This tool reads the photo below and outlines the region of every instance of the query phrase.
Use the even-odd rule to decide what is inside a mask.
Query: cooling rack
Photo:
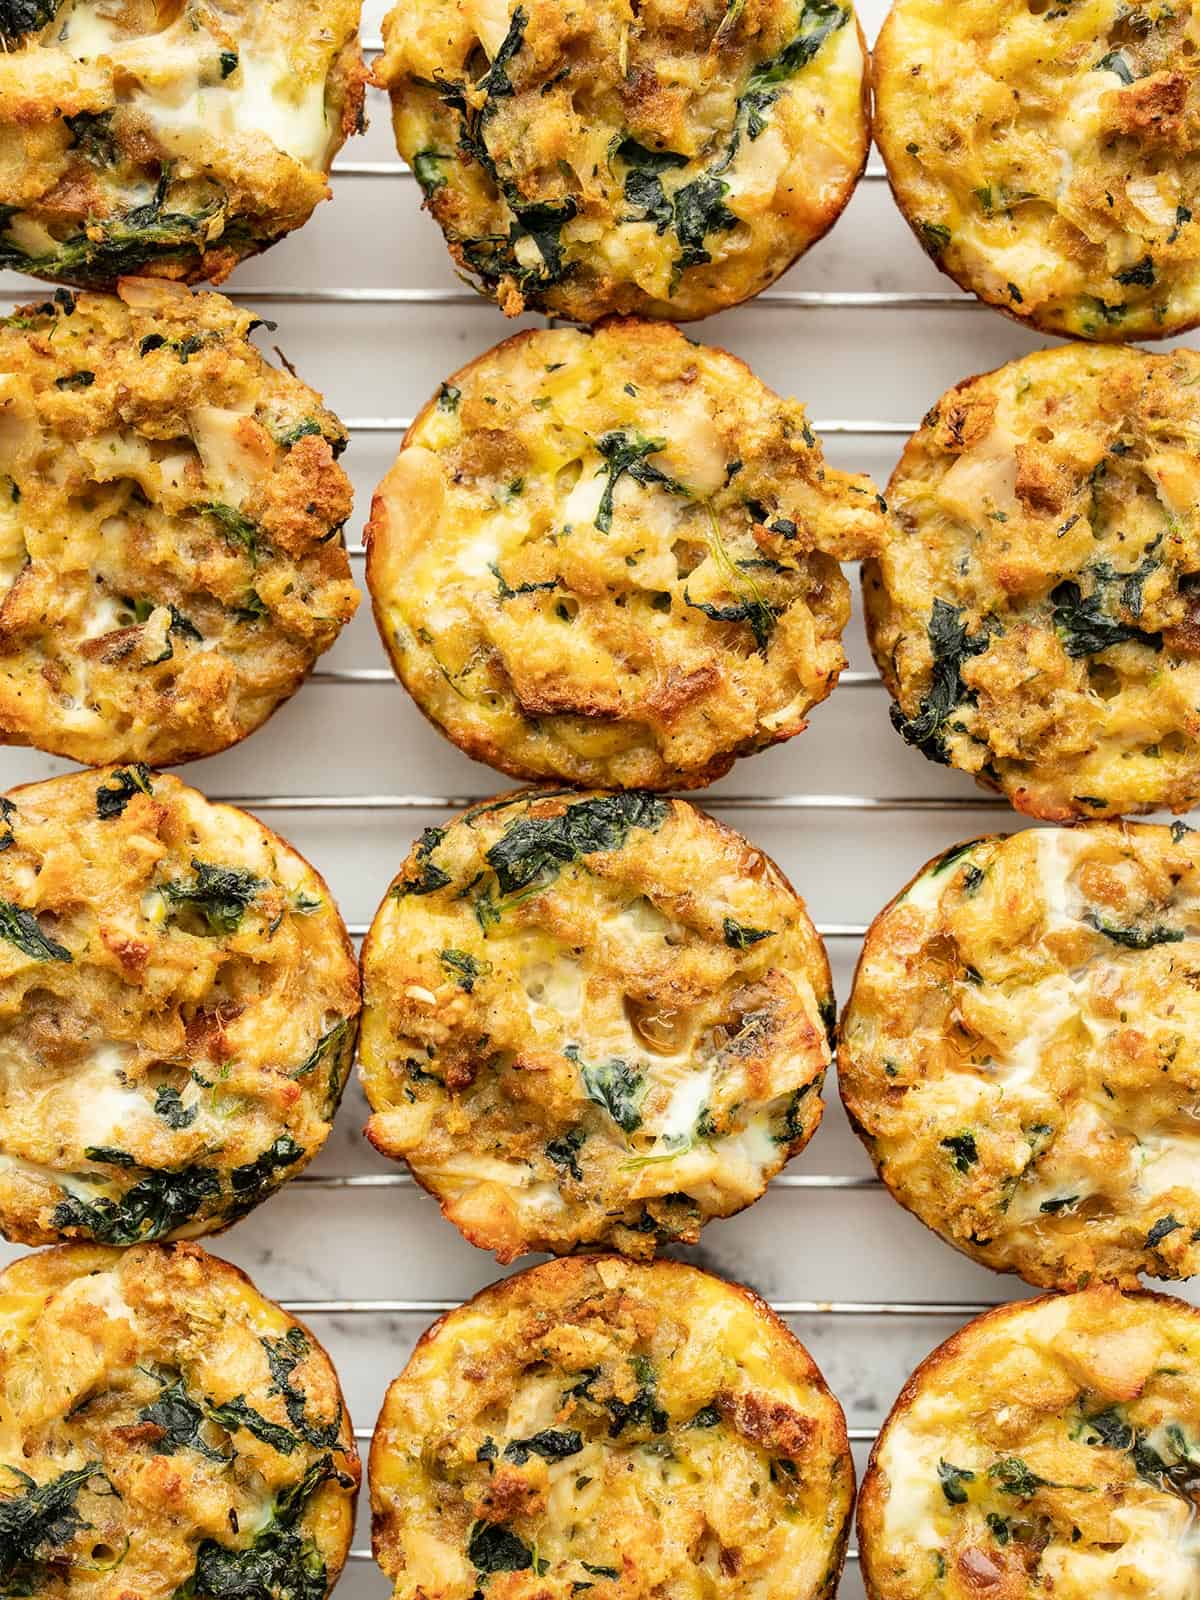
[[[239,270],[225,291],[272,314],[279,328],[259,337],[278,346],[348,424],[353,438],[344,460],[357,489],[349,551],[361,580],[361,534],[373,488],[389,465],[408,419],[453,370],[534,318],[510,323],[453,278],[437,228],[419,212],[419,190],[394,154],[384,100],[371,95],[372,128],[335,165],[334,198],[301,233]],[[895,210],[877,156],[836,229],[777,286],[752,303],[688,330],[743,357],[768,384],[804,400],[833,462],[886,479],[915,423],[949,385],[1047,342],[953,290],[927,260]],[[900,1209],[881,1188],[842,1114],[831,1078],[824,1124],[807,1150],[745,1214],[707,1227],[700,1246],[681,1255],[758,1290],[807,1344],[845,1408],[860,1469],[877,1427],[914,1365],[966,1318],[1025,1291],[952,1252]],[[856,615],[846,639],[851,669],[799,739],[744,763],[700,799],[774,856],[804,896],[829,948],[839,1004],[845,1002],[860,941],[872,916],[926,860],[953,841],[1021,825],[1003,805],[903,746],[888,724],[887,699],[863,642],[855,574]],[[183,772],[210,795],[244,804],[293,842],[325,876],[358,940],[415,835],[452,810],[510,785],[449,747],[420,718],[390,674],[366,606],[299,695],[241,747]],[[491,1259],[463,1242],[424,1193],[364,1143],[362,1091],[352,1082],[328,1145],[312,1169],[211,1245],[312,1326],[337,1364],[364,1447],[385,1389],[430,1321],[501,1274]],[[354,1549],[337,1600],[382,1600],[387,1586],[370,1561],[365,1495]],[[0,749],[0,788],[67,770],[67,764],[28,751]],[[0,275],[4,298],[44,298],[43,286]],[[383,0],[366,0],[365,39],[377,51]],[[868,38],[882,22],[887,0],[858,0]],[[842,1585],[843,1600],[862,1600],[853,1559]]]

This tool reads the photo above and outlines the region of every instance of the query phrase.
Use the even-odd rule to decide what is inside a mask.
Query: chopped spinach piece
[[[1080,1197],[1077,1193],[1046,1200],[1039,1207],[1040,1213],[1050,1215],[1057,1215],[1076,1205]]]
[[[1009,1543],[1011,1533],[1009,1521],[998,1513],[989,1511],[986,1516],[986,1522],[998,1545],[1005,1546]]]
[[[581,1560],[581,1565],[585,1571],[594,1576],[612,1580],[618,1579],[620,1575],[619,1569],[609,1566],[592,1564]]]
[[[707,602],[694,602],[685,588],[685,604],[700,611],[711,620],[722,622],[744,622],[750,627],[759,651],[766,651],[776,620],[776,610],[765,600],[756,594],[723,606]]]
[[[497,563],[491,563],[488,568],[496,578],[498,586],[498,598],[502,602],[521,596],[533,593],[554,591],[562,586],[559,578],[538,582],[524,582],[514,587],[509,585]]]
[[[220,79],[224,80],[231,76],[237,69],[239,64],[239,53],[235,50],[222,50],[219,55]]]
[[[453,159],[452,155],[430,148],[426,148],[414,153],[411,164],[414,177],[427,197],[435,193],[446,185],[447,179],[441,168],[442,164]]]
[[[1110,617],[1104,610],[1104,597],[1100,587],[1085,598],[1078,583],[1069,580],[1058,585],[1051,593],[1054,625],[1062,638],[1067,654],[1073,658],[1093,655],[1124,642],[1138,642],[1156,651],[1162,649],[1162,636],[1158,633],[1149,633]]]
[[[916,225],[920,241],[927,254],[935,260],[939,260],[949,246],[952,237],[950,229],[945,225],[933,223],[925,220],[919,220]]]
[[[978,1162],[978,1150],[974,1135],[970,1132],[964,1132],[941,1140],[940,1145],[949,1152],[953,1159],[953,1164],[958,1172],[965,1174]]]
[[[1119,49],[1114,49],[1098,60],[1093,66],[1092,71],[1111,71],[1118,75],[1126,86],[1132,85],[1135,80],[1135,75],[1124,53]]]
[[[473,993],[476,981],[480,978],[488,976],[492,970],[492,965],[488,960],[481,961],[469,953],[455,949],[445,949],[440,954],[439,959],[442,965],[454,976],[459,987],[467,994]]]
[[[255,876],[246,869],[226,867],[203,862],[193,858],[192,866],[196,876],[193,882],[168,881],[158,886],[162,895],[175,906],[193,906],[204,919],[208,934],[215,936],[236,934],[245,913],[268,882]]]
[[[20,1469],[6,1463],[2,1465],[21,1485],[21,1493],[0,1500],[0,1587],[5,1594],[30,1595],[41,1592],[46,1565],[56,1559],[53,1554],[88,1526],[75,1505],[80,1491],[90,1478],[104,1478],[99,1462],[91,1462],[79,1468],[69,1470],[47,1483],[40,1484]]]
[[[1183,930],[1157,925],[1146,928],[1124,927],[1105,922],[1095,912],[1088,912],[1082,920],[1113,943],[1135,951],[1144,951],[1162,944],[1182,942],[1185,937]]]
[[[95,379],[94,372],[83,370],[55,379],[55,386],[61,390],[75,390],[89,388],[94,385]]]
[[[71,151],[77,151],[92,165],[98,168],[109,168],[117,165],[120,159],[120,151],[111,131],[113,112],[109,110],[104,112],[82,112],[64,116],[63,121],[72,134]]]
[[[1155,1222],[1147,1234],[1145,1243],[1147,1249],[1155,1249],[1164,1239],[1184,1226],[1173,1214],[1168,1214]]]
[[[62,0],[0,0],[0,39],[14,40],[25,34],[40,31],[54,18]]]
[[[722,1422],[721,1414],[716,1405],[710,1404],[700,1409],[691,1420],[689,1427],[708,1429],[718,1426]]]
[[[582,1435],[576,1429],[543,1429],[529,1438],[512,1440],[505,1447],[503,1454],[505,1459],[521,1466],[528,1461],[531,1454],[536,1455],[547,1461],[556,1461],[570,1457],[583,1449]]]
[[[0,899],[0,938],[14,945],[33,960],[71,962],[73,958],[67,949],[42,931],[34,913],[9,901]]]
[[[399,898],[409,895],[424,896],[435,892],[451,883],[451,876],[434,864],[431,859],[432,853],[442,842],[446,831],[442,828],[430,827],[425,830],[415,848],[415,857],[418,873],[416,879],[407,879],[400,884],[395,892]]]
[[[533,1564],[533,1553],[513,1531],[501,1523],[476,1522],[473,1526],[469,1538],[467,1550],[468,1557],[479,1574],[488,1574],[501,1571],[521,1571],[530,1569]]]
[[[640,171],[657,174],[665,171],[686,167],[690,157],[668,149],[650,149],[631,136],[627,136],[616,145],[613,154],[627,165]]]
[[[988,1468],[988,1476],[1002,1491],[1019,1499],[1029,1499],[1042,1487],[1064,1487],[1041,1477],[1030,1469],[1023,1459],[1016,1457],[1006,1457],[995,1462]]]
[[[208,1418],[205,1409],[191,1397],[181,1376],[172,1383],[161,1377],[159,1398],[139,1411],[139,1421],[163,1429],[163,1436],[152,1444],[155,1454],[171,1455],[186,1447],[192,1448],[211,1461],[227,1463],[233,1459],[232,1453],[226,1453],[209,1444],[203,1436],[202,1430]]]
[[[595,517],[595,527],[606,534],[611,531],[614,508],[614,491],[619,480],[626,475],[642,486],[657,485],[672,494],[687,496],[686,488],[650,464],[647,458],[667,448],[666,439],[651,438],[618,430],[603,435],[597,442],[597,448],[605,463],[601,470],[607,477]]]
[[[0,853],[9,848],[15,843],[15,836],[13,831],[12,820],[17,814],[18,809],[14,802],[4,796],[0,795]]]
[[[152,774],[143,763],[136,763],[124,768],[117,768],[97,787],[95,800],[97,816],[103,821],[122,815],[129,801],[137,793],[153,795]]]
[[[696,178],[676,191],[672,199],[672,225],[682,250],[676,265],[677,272],[710,262],[712,257],[705,247],[705,239],[709,233],[729,230],[736,226],[738,219],[723,202],[731,187],[722,179],[710,173]]]
[[[179,1090],[164,1083],[157,1088],[154,1106],[155,1114],[164,1120],[171,1129],[179,1131],[190,1127],[197,1117],[199,1108],[197,1103],[185,1108],[182,1102]]]
[[[350,1018],[342,1018],[321,1037],[305,1059],[290,1075],[295,1080],[309,1076],[329,1054],[339,1048],[350,1027]]]
[[[306,1152],[290,1135],[282,1134],[252,1162],[233,1168],[230,1175],[232,1188],[238,1213],[242,1214],[261,1201],[278,1186],[280,1174],[300,1160]]]
[[[210,502],[196,507],[197,511],[217,522],[227,542],[232,546],[242,549],[253,566],[257,564],[263,532],[259,525],[235,507],[219,502]]]
[[[440,388],[437,399],[438,409],[452,413],[457,411],[461,398],[461,390],[447,383],[443,383]]]
[[[948,1463],[944,1459],[939,1461],[937,1470],[943,1494],[947,1502],[952,1505],[962,1505],[967,1503],[968,1497],[963,1485],[974,1481],[976,1475],[972,1470],[958,1468]]]
[[[586,1140],[586,1131],[574,1127],[566,1134],[548,1142],[545,1147],[545,1155],[554,1165],[562,1168],[577,1182],[582,1182],[583,1174],[578,1159],[578,1152]]]
[[[305,1393],[292,1384],[292,1374],[309,1355],[311,1347],[307,1337],[299,1327],[293,1327],[280,1338],[263,1338],[261,1342],[266,1353],[273,1383],[271,1392],[282,1394],[290,1425],[306,1442],[318,1448],[329,1448],[337,1444],[341,1425],[341,1411],[329,1422],[311,1422],[307,1415],[307,1399]]]
[[[305,437],[323,437],[321,425],[313,417],[305,417],[291,427],[275,435],[275,441],[281,448],[289,449]]]
[[[272,1422],[246,1402],[244,1395],[240,1395],[227,1402],[209,1402],[208,1416],[232,1434],[242,1428],[281,1454],[290,1456],[299,1444],[296,1436],[282,1426]]]
[[[906,742],[921,750],[930,759],[946,765],[944,725],[960,703],[969,698],[961,674],[963,662],[988,650],[991,637],[985,632],[973,638],[968,636],[961,610],[939,598],[935,598],[928,627],[928,638],[932,654],[932,667],[930,687],[913,718],[906,718],[899,706],[893,705],[891,711],[892,722]]]
[[[985,840],[979,837],[953,847],[940,856],[928,870],[928,877],[936,877],[947,871],[961,860]]]
[[[1092,1446],[1101,1446],[1123,1452],[1130,1449],[1134,1440],[1134,1431],[1118,1410],[1113,1407],[1084,1419],[1084,1429],[1094,1434],[1094,1438],[1084,1438],[1084,1442]]]
[[[614,1057],[601,1064],[584,1063],[578,1045],[567,1045],[564,1053],[579,1068],[584,1088],[589,1100],[602,1107],[625,1133],[631,1133],[641,1126],[640,1103],[646,1089],[644,1076],[622,1058]]]
[[[90,1202],[70,1193],[55,1208],[51,1223],[56,1229],[81,1231],[100,1244],[122,1246],[162,1239],[184,1223],[194,1220],[206,1202],[220,1196],[220,1180],[211,1168],[195,1165],[175,1171],[151,1171],[117,1202],[102,1196]]]
[[[762,930],[740,924],[734,918],[726,916],[723,922],[724,943],[730,948],[744,950],[762,941],[776,936],[773,930]]]
[[[627,1426],[646,1426],[654,1435],[667,1432],[669,1420],[667,1412],[658,1404],[656,1377],[652,1363],[645,1356],[633,1356],[629,1362],[639,1386],[633,1400],[626,1401],[614,1396],[604,1403],[610,1417],[609,1437],[618,1437]]]
[[[828,39],[846,24],[851,14],[850,7],[830,0],[804,0],[798,21],[797,33],[785,48],[775,56],[757,65],[752,71],[739,103],[739,111],[746,115],[748,137],[754,141],[766,128],[766,114],[782,92],[782,85],[809,65],[816,57]]]
[[[541,881],[550,881],[564,867],[589,854],[621,849],[634,829],[658,830],[666,820],[669,803],[657,796],[637,791],[627,791],[568,804],[558,816],[520,817],[486,853],[487,864],[495,871],[501,892],[507,896]]]

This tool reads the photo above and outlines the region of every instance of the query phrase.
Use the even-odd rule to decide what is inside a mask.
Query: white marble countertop
[[[940,847],[978,832],[1020,825],[960,775],[929,764],[892,733],[882,686],[841,687],[797,740],[742,764],[714,790],[729,821],[778,859],[820,922],[861,925]],[[748,305],[688,331],[740,354],[773,387],[804,399],[814,421],[915,423],[950,384],[1048,342],[966,299],[951,308],[833,309]],[[711,1224],[689,1259],[741,1280],[773,1301],[998,1302],[1025,1292],[946,1248],[876,1187],[776,1187],[741,1217]],[[459,1300],[500,1275],[494,1261],[462,1241],[428,1196],[410,1186],[329,1189],[300,1179],[212,1244],[274,1298],[307,1300]],[[507,783],[458,753],[424,722],[397,683],[380,682],[312,682],[242,747],[186,769],[185,778],[217,796],[486,795]],[[476,306],[277,304],[275,342],[345,420],[410,416],[451,371],[513,330],[482,299]],[[253,299],[255,289],[457,288],[437,227],[419,212],[419,191],[408,177],[347,172],[335,178],[335,197],[302,232],[237,272],[227,288]],[[850,1315],[824,1310],[787,1319],[815,1356],[859,1436],[857,1459],[914,1365],[963,1320],[962,1315]],[[263,815],[324,872],[348,922],[366,924],[415,835],[442,815],[424,808],[321,812],[301,805]],[[781,283],[787,290],[953,293],[910,235],[879,176],[868,176],[835,229]],[[431,1315],[361,1311],[314,1314],[311,1324],[337,1363],[357,1427],[370,1430],[383,1394]],[[789,1175],[869,1180],[870,1164],[847,1126],[831,1075],[825,1123]],[[395,1173],[361,1138],[366,1106],[356,1081],[348,1090],[329,1144],[310,1172],[319,1175]],[[398,444],[395,433],[361,433],[344,458],[358,497],[348,536],[357,545],[372,491]],[[824,441],[835,463],[871,472],[882,488],[902,448],[900,436],[843,432]],[[940,798],[945,809],[738,808],[734,797],[790,795]],[[383,670],[385,660],[366,604],[322,667]],[[344,152],[339,164],[396,163],[384,98],[372,91],[370,132]],[[0,750],[0,789],[67,769],[68,764],[24,750]],[[387,1586],[367,1560],[353,1561],[342,1578],[338,1600],[382,1600]],[[839,1005],[847,995],[859,941],[843,936],[829,945]],[[857,586],[849,642],[852,670],[874,672],[863,641]],[[872,39],[886,11],[886,0],[858,0],[864,27]],[[366,0],[365,39],[378,41],[381,0]],[[0,274],[0,289],[43,294],[39,286]],[[862,1600],[853,1563],[840,1590],[845,1600]],[[356,1546],[369,1545],[365,1492]],[[20,1253],[0,1245],[0,1262]]]

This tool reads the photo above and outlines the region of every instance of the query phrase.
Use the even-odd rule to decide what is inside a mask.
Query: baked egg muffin
[[[527,332],[507,341],[455,374],[417,417],[374,500],[369,526],[367,575],[377,622],[395,669],[423,712],[466,753],[516,777],[610,787],[663,789],[701,787],[727,772],[736,757],[787,739],[805,728],[808,710],[829,694],[846,662],[840,638],[850,611],[849,589],[838,563],[879,551],[886,527],[871,480],[829,468],[800,403],[781,399],[724,351],[694,345],[671,326],[633,321],[607,324],[593,334],[572,330]]]
[[[377,914],[363,950],[365,1001],[360,1063],[372,1112],[366,1135],[385,1155],[404,1159],[466,1238],[508,1261],[528,1250],[561,1253],[604,1242],[632,1255],[651,1255],[659,1242],[696,1240],[705,1220],[741,1211],[810,1139],[820,1121],[833,1003],[827,955],[802,903],[773,862],[738,835],[685,803],[639,792],[582,795],[527,791],[482,803],[417,842]]]
[[[359,603],[340,531],[353,506],[350,482],[336,461],[347,435],[313,389],[267,362],[249,337],[257,319],[222,296],[151,280],[128,279],[115,297],[60,291],[52,302],[23,308],[0,322],[0,741],[32,746],[90,765],[120,760],[167,764],[222,751],[261,725],[332,643]]]
[[[361,0],[225,0],[218,6],[175,0],[8,0],[0,9],[0,133],[6,158],[0,168],[0,267],[85,286],[108,287],[129,273],[220,283],[240,260],[264,249],[304,222],[329,192],[328,169],[348,134],[361,128],[365,71],[357,39]]]
[[[256,1290],[242,1272],[193,1245],[143,1245],[124,1251],[77,1244],[27,1256],[0,1273],[0,1581],[5,1593],[47,1600],[233,1600],[323,1600],[342,1569],[349,1548],[360,1468],[337,1377],[327,1355],[306,1330]]]
[[[832,1600],[842,1566],[854,1492],[854,1474],[843,1413],[808,1353],[766,1305],[749,1291],[681,1263],[636,1264],[601,1255],[547,1263],[493,1286],[431,1327],[386,1396],[369,1455],[374,1551],[399,1600],[465,1600],[482,1589],[499,1600],[570,1600],[585,1588],[625,1600],[668,1594],[684,1600]]]
[[[870,138],[868,53],[852,5],[831,0],[647,0],[638,6],[623,0],[427,0],[420,6],[401,3],[386,17],[374,81],[391,93],[397,148],[412,168],[461,274],[510,315],[537,309],[587,324],[615,312],[691,320],[731,307],[766,288],[834,224],[852,194],[865,163]]]
[[[214,1232],[245,1214],[306,1165],[326,1140],[352,1058],[358,1010],[358,974],[346,930],[322,880],[298,854],[254,818],[230,806],[213,804],[175,779],[134,765],[73,774],[12,790],[0,799],[0,1226],[7,1238],[37,1245],[69,1236],[117,1246]]]
[[[1100,1278],[1135,1287],[1139,1274],[1178,1279],[1200,1272],[1200,1136],[1195,1132],[1200,1060],[1200,836],[1183,827],[1098,822],[980,839],[953,848],[929,864],[876,919],[868,934],[841,1029],[839,1069],[842,1099],[882,1178],[896,1198],[948,1242],[997,1270],[1018,1272],[1031,1283],[1066,1288]]]
[[[1021,1600],[1051,1594],[1058,1600],[1193,1600],[1200,1582],[1200,1545],[1196,1533],[1196,1498],[1200,1491],[1200,1317],[1194,1307],[1171,1297],[1100,1287],[1004,1306],[965,1325],[929,1357],[909,1380],[878,1438],[860,1494],[857,1527],[867,1600]]]
[[[954,387],[935,405],[907,446],[888,489],[893,531],[884,552],[863,571],[868,636],[903,737],[932,760],[951,764],[1004,794],[1018,810],[1051,821],[1190,807],[1200,799],[1200,618],[1200,355],[1181,349],[1162,356],[1076,345],[1040,352]]]
[[[876,135],[899,206],[930,257],[964,289],[1047,332],[1104,341],[1166,337],[1200,322],[1200,10],[1188,0],[896,0],[875,48]]]

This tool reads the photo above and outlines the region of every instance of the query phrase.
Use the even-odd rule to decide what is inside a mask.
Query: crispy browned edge
[[[639,1263],[611,1253],[600,1256],[564,1257],[529,1268],[484,1288],[455,1309],[441,1316],[423,1332],[402,1372],[387,1388],[373,1432],[368,1459],[368,1477],[372,1523],[372,1547],[375,1558],[390,1581],[396,1576],[384,1567],[381,1547],[382,1530],[389,1520],[383,1508],[376,1503],[373,1487],[377,1466],[388,1448],[384,1436],[390,1423],[391,1398],[424,1348],[453,1326],[454,1319],[464,1310],[490,1311],[494,1303],[500,1309],[534,1276],[544,1280],[562,1279],[559,1301],[565,1300],[586,1271],[609,1259],[636,1275],[655,1275],[662,1279],[686,1276],[703,1278],[742,1298],[759,1317],[771,1327],[778,1349],[788,1355],[794,1378],[808,1382],[831,1403],[836,1433],[836,1446],[848,1472],[848,1507],[832,1548],[824,1580],[819,1590],[799,1600],[818,1600],[835,1594],[844,1566],[855,1497],[856,1476],[843,1409],[808,1350],[777,1313],[752,1289],[705,1269],[668,1258]]]
[[[326,1595],[331,1592],[344,1569],[353,1538],[356,1508],[362,1480],[362,1464],[355,1440],[352,1422],[337,1368],[325,1347],[307,1324],[286,1311],[279,1303],[263,1293],[244,1270],[192,1241],[156,1242],[127,1247],[134,1250],[191,1254],[200,1257],[206,1265],[211,1279],[228,1275],[241,1281],[253,1294],[279,1312],[293,1325],[304,1333],[313,1349],[323,1357],[328,1367],[340,1405],[342,1426],[339,1433],[339,1448],[345,1456],[348,1471],[355,1481],[349,1496],[349,1514],[339,1549],[330,1552],[331,1559],[327,1563],[328,1581]],[[85,1240],[74,1240],[35,1254],[42,1258],[106,1248]],[[25,1256],[0,1271],[0,1286],[2,1286],[10,1268],[33,1257]],[[116,1255],[125,1255],[128,1250],[116,1250]]]
[[[277,1185],[257,1204],[263,1204],[293,1181],[315,1158],[327,1142],[352,1069],[362,1006],[361,970],[344,919],[323,875],[288,841],[256,816],[226,802],[213,801],[182,779],[174,778],[175,782],[199,797],[210,810],[236,812],[252,821],[267,839],[298,859],[313,873],[340,934],[340,944],[356,989],[357,1003],[341,1054],[342,1086],[327,1123],[325,1136],[318,1148],[306,1152],[304,1160],[282,1183]],[[62,1248],[99,1245],[98,1241],[67,1235],[51,1229],[14,1230],[10,1219],[0,1211],[0,1235],[11,1242],[29,1245],[56,1245]],[[9,788],[4,797],[18,804],[22,795],[75,781],[92,780],[99,783],[109,776],[121,763],[109,763],[102,767],[86,768]],[[200,1236],[210,1237],[224,1232],[241,1218],[213,1219]],[[156,769],[151,769],[151,778],[163,775]],[[169,1243],[183,1243],[187,1241],[165,1241]]]
[[[377,568],[377,549],[384,549],[392,534],[384,490],[387,474],[372,497],[370,516],[362,536],[366,553],[365,578],[377,630],[395,674],[426,721],[471,759],[486,764],[508,777],[539,785],[560,783],[583,789],[601,787],[593,782],[549,772],[537,772],[508,756],[502,747],[489,738],[449,730],[425,706],[403,669],[400,655],[389,636]],[[832,676],[824,695],[814,701],[800,718],[761,741],[751,741],[713,758],[706,767],[691,772],[672,769],[659,762],[660,779],[652,783],[644,781],[636,787],[652,792],[704,789],[728,773],[738,759],[758,753],[799,735],[808,727],[808,716],[835,692],[844,667]],[[510,336],[457,369],[444,383],[461,387],[477,365],[548,331],[544,329],[528,329]],[[640,316],[611,316],[590,327],[575,329],[589,336],[599,331],[631,327],[665,334],[669,338],[677,330],[674,324]],[[721,346],[705,344],[704,348],[740,367],[749,379],[777,399],[783,398],[753,372],[747,363]],[[437,392],[415,416],[401,443],[400,453],[414,443],[416,431],[437,404]]]
[[[858,1539],[860,1574],[868,1600],[889,1600],[890,1592],[886,1582],[877,1582],[871,1566],[873,1529],[882,1519],[883,1475],[878,1459],[890,1428],[911,1406],[928,1379],[937,1375],[941,1367],[955,1358],[977,1330],[986,1325],[1020,1315],[1034,1307],[1090,1291],[1080,1290],[1067,1294],[1052,1292],[1001,1304],[965,1323],[923,1360],[908,1378],[879,1431],[869,1457],[857,1501],[856,1528]],[[1126,1299],[1162,1304],[1200,1318],[1200,1310],[1178,1297],[1147,1289],[1125,1290],[1113,1285],[1095,1285],[1099,1288],[1115,1289]]]
[[[924,1217],[893,1188],[888,1172],[877,1161],[871,1138],[857,1115],[854,1103],[847,1095],[842,1064],[853,1060],[845,1042],[846,1022],[854,1002],[859,976],[876,944],[886,944],[885,920],[917,881],[947,853],[976,843],[1003,842],[1035,830],[1023,829],[1016,833],[994,833],[979,835],[946,847],[922,866],[872,920],[862,943],[852,979],[850,993],[839,1018],[835,1056],[839,1095],[850,1126],[863,1145],[881,1182],[899,1205],[939,1239],[963,1255],[1004,1276],[1018,1276],[1033,1287],[1045,1291],[1074,1292],[1079,1287],[1074,1280],[1051,1285],[1030,1276],[1017,1265],[1001,1269],[968,1249],[965,1245],[941,1232],[930,1220]],[[1091,831],[1098,826],[1118,826],[1125,830],[1168,831],[1165,825],[1132,821],[1116,817],[1091,819],[1072,825],[1075,831]],[[1092,1279],[1096,1284],[1120,1288],[1124,1293],[1137,1288],[1137,1279],[1106,1278],[1098,1273]]]
[[[983,773],[969,774],[951,762],[949,769],[971,779],[980,790],[1001,795],[1019,815],[1059,824],[1098,820],[1119,821],[1130,815],[1142,815],[1169,808],[1177,815],[1191,809],[1200,797],[1200,777],[1192,801],[1169,807],[1166,802],[1148,803],[1132,810],[1100,813],[1086,806],[1039,804],[1028,786],[1008,788]],[[901,706],[897,680],[890,657],[880,647],[878,638],[883,604],[874,591],[885,592],[877,558],[867,558],[861,563],[860,576],[865,631],[870,651],[894,705]],[[1146,352],[1134,346],[1074,339],[1069,345],[1029,352],[957,382],[935,400],[930,413],[952,399],[997,376],[1010,367],[1075,345],[1091,349],[1125,350],[1129,356],[1153,359],[1168,356],[1173,352]],[[892,506],[896,483],[908,470],[919,443],[928,430],[925,419],[907,441],[884,491],[885,503]],[[898,543],[913,536],[901,534],[889,509],[887,519],[891,538]]]
[[[1098,345],[1121,346],[1176,337],[1200,327],[1200,314],[1189,320],[1154,325],[1145,329],[1131,330],[1128,334],[1088,335],[1063,327],[1035,312],[1025,312],[997,294],[988,294],[946,266],[943,258],[930,257],[940,272],[968,294],[1017,323],[1053,337]],[[899,211],[926,255],[915,214],[906,203],[904,186],[899,174],[898,154],[889,155],[890,143],[886,117],[881,113],[878,86],[884,71],[891,70],[891,31],[894,19],[908,0],[895,0],[875,43],[874,58],[882,67],[875,77],[875,110],[873,136],[884,162],[889,188]]]
[[[687,800],[671,798],[666,802],[674,808],[689,809],[704,827],[749,846],[766,861],[783,889],[793,897],[803,917],[808,921],[820,953],[827,992],[835,994],[827,946],[812,921],[806,902],[771,856],[739,832]],[[521,1256],[548,1248],[538,1241],[523,1240],[523,1247],[510,1252],[494,1248],[490,1239],[448,1217],[446,1204],[406,1159],[402,1158],[415,1184],[438,1203],[442,1213],[471,1245],[493,1251],[498,1262],[504,1266]],[[595,789],[564,792],[549,787],[510,790],[479,801],[448,819],[447,828],[460,824],[470,811],[524,799],[530,802],[559,797],[574,800],[592,794],[617,792]],[[414,851],[412,846],[380,902],[360,950],[360,994],[365,991],[365,973],[368,960],[373,958],[383,913],[391,895]],[[827,1103],[823,1083],[817,1093],[818,1116],[808,1137],[784,1148],[783,1168],[804,1150],[815,1135],[823,1119]],[[603,1234],[595,1239],[578,1241],[574,1247],[582,1256],[615,1255],[622,1261],[632,1260],[614,1251]],[[729,1218],[756,1203],[765,1189],[758,1196],[701,1222]],[[372,1140],[368,1125],[363,1132],[369,1143],[390,1161],[398,1159]],[[362,1080],[370,1111],[375,1114],[365,1073]],[[834,1039],[829,1039],[831,1069],[835,1066],[836,1058]]]
[[[537,296],[525,299],[522,314],[542,314],[584,329],[615,320],[636,320],[659,321],[672,325],[694,322],[735,309],[750,302],[785,275],[810,250],[823,239],[840,219],[860,183],[868,161],[874,135],[874,91],[873,58],[856,8],[853,13],[863,58],[861,104],[865,127],[863,156],[856,172],[851,174],[837,203],[831,207],[829,216],[823,227],[775,273],[736,299],[714,298],[705,308],[692,313],[667,316],[657,315],[649,307],[656,303],[650,297],[642,296],[647,302],[634,312],[601,312],[590,318],[580,318],[551,303],[552,296]],[[470,273],[459,273],[460,278],[484,300],[496,305],[496,297]],[[393,105],[399,94],[390,91],[375,67],[369,70],[367,82],[387,93]],[[421,209],[433,216],[428,197],[423,197]],[[392,11],[388,11],[383,24],[385,41]]]

